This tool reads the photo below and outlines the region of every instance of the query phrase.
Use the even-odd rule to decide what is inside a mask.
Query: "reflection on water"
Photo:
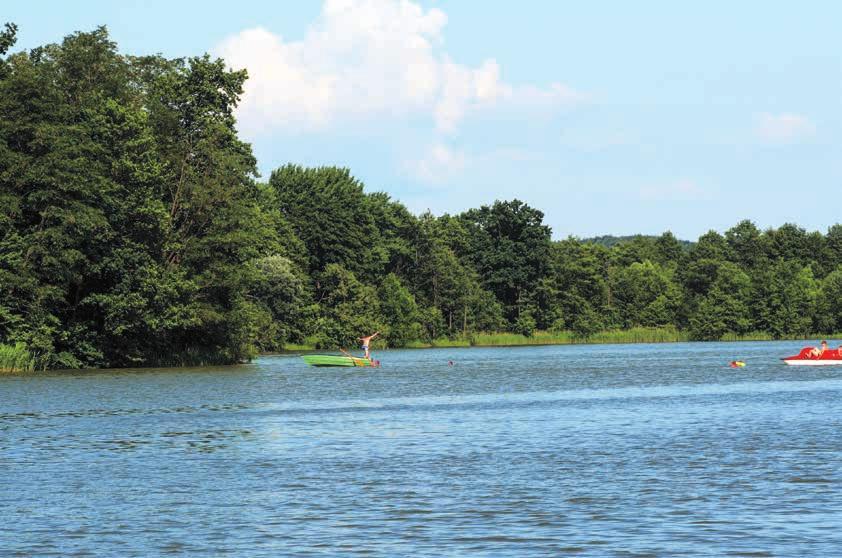
[[[842,463],[842,416],[837,412],[842,388],[842,368],[800,370],[783,366],[776,357],[794,352],[799,343],[744,343],[383,351],[381,369],[312,369],[293,356],[264,357],[251,365],[224,368],[78,372],[0,378],[0,517],[0,556],[141,555],[251,556],[309,555],[430,556],[453,555],[711,556],[833,556],[842,548]],[[726,367],[735,357],[749,362],[743,370]]]

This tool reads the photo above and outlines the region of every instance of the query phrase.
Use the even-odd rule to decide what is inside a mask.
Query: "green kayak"
[[[375,366],[371,359],[344,356],[326,355],[305,355],[301,358],[309,365],[319,367],[370,367]]]

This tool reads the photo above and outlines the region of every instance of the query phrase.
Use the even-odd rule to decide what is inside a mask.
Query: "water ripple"
[[[0,515],[0,555],[377,556],[833,556],[842,545],[837,526],[842,522],[842,417],[838,413],[842,370],[792,370],[775,359],[794,350],[786,343],[398,351],[383,353],[383,369],[340,371],[310,369],[293,357],[266,357],[249,366],[188,371],[107,371],[0,379]],[[750,364],[736,373],[725,365],[737,355]]]

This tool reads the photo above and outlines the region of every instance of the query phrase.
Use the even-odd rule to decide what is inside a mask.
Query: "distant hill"
[[[581,239],[582,242],[597,244],[609,248],[622,244],[635,241],[636,240],[655,240],[659,237],[655,235],[641,235],[636,235],[619,236],[609,235],[605,235],[589,238]],[[679,239],[679,242],[686,251],[696,243],[695,242]]]

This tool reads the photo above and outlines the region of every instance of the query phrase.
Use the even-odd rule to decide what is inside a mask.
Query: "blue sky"
[[[239,114],[241,134],[253,144],[263,175],[285,163],[347,166],[371,190],[384,190],[414,211],[453,212],[515,196],[544,211],[555,237],[672,232],[690,240],[711,228],[723,231],[745,217],[765,228],[791,221],[815,231],[841,221],[842,145],[842,4],[833,2],[520,2],[357,0],[282,2],[243,0],[236,2],[83,1],[72,3],[11,0],[0,9],[0,20],[19,23],[19,49],[57,41],[68,33],[106,24],[123,52],[188,56],[210,51],[252,75]]]

